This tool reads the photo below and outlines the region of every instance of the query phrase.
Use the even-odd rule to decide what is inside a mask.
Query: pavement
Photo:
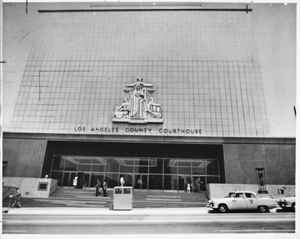
[[[174,234],[221,233],[295,233],[295,213],[277,213],[274,209],[269,213],[246,212],[230,213],[209,213],[208,209],[204,207],[184,208],[135,208],[129,211],[111,210],[107,208],[80,208],[71,207],[63,208],[59,207],[41,208],[25,208],[11,208],[13,209],[2,208],[8,212],[3,214],[3,234],[100,234],[104,235],[113,234]]]

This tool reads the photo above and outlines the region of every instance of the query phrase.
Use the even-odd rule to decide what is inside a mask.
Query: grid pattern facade
[[[135,81],[135,76],[143,75],[144,81],[155,85],[154,99],[162,105],[164,121],[163,128],[179,128],[202,129],[202,134],[208,136],[257,136],[265,134],[266,124],[263,89],[261,83],[261,75],[259,66],[252,62],[244,61],[157,61],[100,61],[48,61],[44,62],[28,61],[14,111],[14,126],[20,129],[30,129],[39,131],[64,132],[71,132],[75,126],[80,125],[113,127],[112,116],[115,106],[119,106],[126,95],[123,91],[124,86]]]
[[[154,101],[162,105],[164,125],[146,125],[133,127],[201,130],[200,136],[235,136],[239,137],[264,136],[268,130],[261,70],[259,64],[255,59],[251,31],[251,14],[222,12],[218,13],[176,12],[139,12],[134,13],[115,13],[73,14],[71,18],[64,14],[57,15],[41,16],[41,28],[32,33],[33,45],[28,57],[15,106],[11,128],[18,131],[60,133],[76,133],[73,129],[79,126],[111,128],[117,126],[111,122],[115,107],[120,105],[126,95],[123,91],[126,84],[135,82],[136,78],[143,78],[145,82],[153,84],[156,90],[153,95]],[[158,131],[128,132],[120,130],[115,134],[160,135]],[[181,133],[169,133],[163,135],[181,135]],[[126,128],[124,124],[116,125],[120,128]],[[101,134],[110,134],[113,132],[101,132]],[[89,131],[84,133],[94,133]]]

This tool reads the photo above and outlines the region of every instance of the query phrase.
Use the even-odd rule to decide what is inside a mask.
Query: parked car
[[[277,201],[279,206],[283,209],[288,209],[295,210],[295,197],[293,196],[291,197],[285,197],[281,198]]]
[[[208,201],[208,207],[214,210],[218,210],[219,212],[224,213],[233,210],[257,210],[260,212],[267,212],[271,209],[278,207],[276,200],[266,195],[267,196],[257,196],[256,193],[249,191],[237,191],[235,192],[230,192],[228,196],[221,198],[213,199]]]

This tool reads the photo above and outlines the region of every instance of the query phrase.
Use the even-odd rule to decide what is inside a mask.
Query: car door
[[[236,210],[242,210],[247,208],[247,202],[245,198],[244,193],[235,193],[235,194],[232,198],[231,205],[231,209]]]
[[[245,200],[247,204],[247,208],[250,209],[256,209],[257,207],[257,202],[255,194],[254,194],[250,192],[249,193],[245,193]]]

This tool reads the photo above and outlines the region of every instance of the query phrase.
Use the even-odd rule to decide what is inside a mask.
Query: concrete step
[[[145,190],[135,189],[133,193],[133,206],[138,208],[147,207],[178,207],[205,206],[207,202],[206,193],[189,193],[181,191],[174,191],[152,190]],[[55,203],[70,206],[76,206],[81,207],[93,205],[96,207],[109,207],[112,203],[113,199],[112,190],[108,190],[108,196],[104,197],[101,195],[98,197],[95,196],[95,188],[88,188],[78,189],[71,187],[59,187],[58,189],[49,199],[40,201],[41,202],[47,203],[47,200],[53,204]]]
[[[96,202],[94,203],[99,202],[109,202],[113,200],[110,198],[80,198],[64,197],[51,197],[48,199],[46,200],[68,200],[77,201],[81,201]]]

